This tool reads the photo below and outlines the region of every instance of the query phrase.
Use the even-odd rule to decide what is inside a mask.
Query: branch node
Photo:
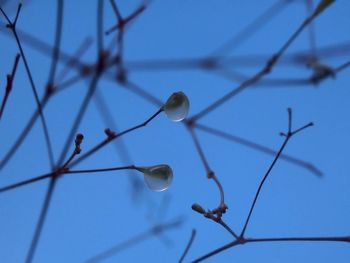
[[[215,175],[213,171],[209,171],[207,174],[207,178],[210,179],[214,177]]]
[[[84,138],[83,134],[80,133],[76,135],[75,144],[75,154],[79,154],[81,153],[81,149],[80,146]]]
[[[277,61],[279,57],[276,53],[275,55],[272,56],[267,62],[265,67],[263,71],[267,74],[271,72],[272,68]]]
[[[116,136],[116,132],[112,131],[110,128],[106,128],[108,129],[104,129],[106,130],[104,131],[110,141],[112,139]]]
[[[247,241],[247,239],[243,236],[242,235],[238,237],[236,241],[237,243],[242,245],[246,243]]]
[[[53,178],[57,178],[61,176],[63,174],[69,170],[69,168],[65,167],[60,167],[54,171],[52,175]]]
[[[123,68],[119,68],[117,73],[116,78],[119,83],[124,84],[126,83],[128,78],[127,77],[127,71]]]
[[[109,53],[108,50],[102,50],[99,55],[99,56],[96,66],[96,70],[98,73],[102,73],[104,70],[106,66],[106,62],[108,57],[109,57]]]
[[[217,67],[217,63],[218,64],[216,59],[212,58],[208,57],[210,58],[205,58],[200,61],[200,65],[201,67],[206,69],[208,70],[213,69]]]
[[[184,120],[184,123],[188,128],[192,128],[194,125],[196,120],[193,118],[187,118]]]
[[[90,75],[93,70],[93,67],[89,65],[83,65],[80,69],[80,73],[82,76],[86,76]]]
[[[45,96],[49,97],[50,96],[51,96],[54,90],[54,85],[52,83],[48,83],[46,86],[45,91]]]
[[[214,214],[216,214],[218,219],[221,220],[222,215],[226,213],[226,211],[228,208],[228,206],[224,203],[220,203],[219,207],[215,208],[213,211]]]
[[[322,80],[330,76],[333,78],[335,78],[336,74],[335,70],[331,67],[325,64],[320,63],[317,59],[313,59],[307,63],[308,68],[309,67],[313,70],[313,74],[309,77],[310,82],[316,85],[317,84]]]

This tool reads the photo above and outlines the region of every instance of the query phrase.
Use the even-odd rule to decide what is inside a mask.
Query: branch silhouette
[[[170,81],[167,72],[188,71],[193,74],[197,71],[210,77],[239,84],[225,92],[223,85],[212,86],[208,94],[188,78],[193,114],[184,120],[184,133],[188,133],[191,142],[188,148],[180,148],[180,135],[161,131],[161,136],[156,133],[152,134],[153,149],[147,148],[147,152],[156,151],[162,142],[162,136],[167,138],[170,152],[174,152],[187,163],[191,163],[186,154],[194,148],[194,157],[198,156],[207,178],[213,181],[218,191],[216,208],[205,209],[203,204],[195,203],[192,195],[185,196],[186,192],[177,180],[176,194],[189,199],[193,210],[226,231],[231,241],[211,251],[202,251],[203,255],[192,262],[200,262],[234,247],[251,243],[329,242],[350,244],[350,235],[296,236],[246,237],[255,215],[254,211],[277,163],[282,160],[320,177],[323,173],[319,166],[301,158],[286,154],[285,150],[294,136],[313,124],[309,123],[299,128],[293,129],[292,111],[288,108],[288,129],[280,135],[284,138],[279,150],[221,129],[219,119],[209,122],[202,120],[211,113],[217,112],[235,96],[249,89],[265,91],[306,90],[325,84],[331,79],[334,84],[339,80],[338,76],[350,66],[349,56],[350,46],[348,41],[324,45],[321,40],[320,28],[317,18],[336,1],[330,0],[320,0],[316,6],[312,0],[294,1],[279,0],[266,7],[255,17],[247,16],[248,24],[231,36],[226,34],[234,29],[212,23],[213,13],[207,22],[218,31],[223,31],[225,42],[213,47],[199,41],[206,49],[204,55],[190,54],[173,57],[159,52],[159,56],[139,56],[132,53],[135,49],[148,52],[159,48],[157,41],[177,33],[167,29],[164,19],[164,31],[156,31],[149,19],[156,15],[160,4],[152,10],[151,1],[143,0],[134,5],[112,0],[95,2],[93,10],[96,14],[96,18],[87,17],[96,23],[94,37],[78,35],[71,39],[70,20],[66,20],[63,0],[56,0],[55,13],[51,21],[37,20],[46,25],[54,21],[54,38],[51,42],[44,34],[30,33],[17,27],[18,22],[25,23],[25,11],[20,3],[12,21],[4,7],[6,1],[2,1],[0,11],[6,22],[0,22],[0,34],[15,40],[13,47],[19,51],[14,61],[4,52],[6,68],[13,68],[8,75],[0,110],[0,120],[5,112],[12,115],[7,106],[16,74],[16,83],[22,75],[29,79],[29,85],[35,101],[35,108],[28,119],[15,120],[22,128],[13,132],[14,141],[9,141],[9,149],[4,149],[0,163],[0,171],[6,170],[5,178],[19,171],[19,167],[25,170],[22,177],[0,188],[3,197],[12,196],[6,193],[20,194],[23,187],[47,180],[48,184],[40,211],[33,211],[39,214],[24,260],[29,263],[34,262],[40,249],[41,237],[47,224],[47,215],[52,209],[52,201],[60,179],[78,174],[99,174],[117,171],[130,174],[133,185],[132,191],[125,191],[132,196],[143,186],[139,177],[132,176],[138,172],[146,173],[147,167],[133,165],[141,160],[134,161],[130,156],[135,157],[140,149],[129,148],[128,141],[121,142],[123,135],[142,130],[152,122],[163,112],[167,115],[161,94],[181,82],[188,72]],[[260,181],[239,231],[229,220],[228,205],[232,206],[229,196],[232,187],[221,182],[222,175],[214,169],[215,162],[206,155],[210,150],[206,147],[204,134],[220,138],[274,157]],[[173,229],[178,229],[183,221],[175,220],[163,223],[153,222],[149,215],[152,227],[124,241],[117,237],[115,245],[95,255],[87,251],[83,258],[87,258],[86,262],[100,262],[153,237],[158,237],[167,247],[175,243],[183,252],[175,257],[184,263],[190,249],[201,249],[200,242],[208,241],[206,230],[198,225],[192,232],[187,244],[185,236],[177,243],[163,233]],[[270,22],[294,3],[302,3],[302,21],[271,55],[256,47],[257,54],[229,54],[253,37]],[[140,100],[150,107],[152,114],[143,121],[123,130],[119,129],[119,116],[132,122],[132,111],[119,111],[116,119],[114,104],[124,103],[133,108],[140,106],[121,97],[111,103],[107,99],[107,94],[120,95],[126,91],[136,101]],[[44,154],[51,168],[36,172],[28,169],[24,161],[16,158],[21,156],[21,149],[27,149],[26,158],[31,161],[31,151],[40,152],[40,147],[26,148],[26,142],[32,141],[30,135],[43,135],[46,148]],[[84,136],[78,132],[91,133],[83,126],[90,121],[89,111],[92,103],[96,103],[98,116],[97,132],[104,131],[103,137],[87,149],[80,149]],[[113,143],[121,164],[109,165],[95,164],[102,150]],[[157,194],[148,196],[142,191],[142,203],[148,202],[148,214],[152,214],[153,198],[158,198]],[[66,104],[72,104],[77,108],[68,113],[74,122],[68,123],[67,119],[60,111]],[[305,48],[296,47],[295,51],[287,52],[305,32],[307,39]],[[49,65],[35,66],[33,54],[43,54]],[[166,211],[175,212],[169,202],[164,202],[159,212],[163,219]],[[37,70],[41,73],[47,70],[43,83],[34,81]],[[285,70],[296,71],[298,75],[288,74],[278,76],[279,68]],[[132,45],[132,41],[136,31],[142,38]],[[59,118],[63,125],[47,126],[57,120],[51,118]],[[196,189],[198,177],[194,177],[189,182]],[[160,78],[153,82],[143,81],[150,76]],[[81,82],[84,89],[78,93],[74,93]],[[66,52],[61,46],[69,41],[69,48]],[[19,60],[23,61],[25,74],[22,74]],[[181,163],[170,157],[179,170]],[[80,12],[75,12],[73,19],[80,19]],[[139,226],[124,225],[136,231]],[[39,121],[41,126],[38,132],[34,127]],[[118,209],[119,213],[128,214],[127,210]],[[167,159],[167,153],[156,153]],[[191,171],[193,167],[185,167],[184,172]],[[104,176],[97,175],[98,180],[103,180]],[[85,4],[78,7],[84,12]],[[143,25],[151,26],[147,32]],[[37,53],[25,52],[28,48]],[[190,22],[184,18],[183,25]],[[100,118],[105,127],[100,127]],[[28,13],[28,17],[39,14]],[[195,237],[197,245],[192,247]],[[106,156],[107,163],[112,156]],[[15,165],[8,165],[12,159]],[[148,260],[140,253],[142,260]],[[153,89],[158,86],[165,90]],[[94,50],[89,50],[94,43]],[[67,137],[58,136],[65,133]],[[138,218],[141,227],[142,219]],[[188,206],[186,212],[191,212]]]

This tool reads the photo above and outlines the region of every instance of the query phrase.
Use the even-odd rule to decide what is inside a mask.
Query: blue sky
[[[220,194],[214,183],[206,178],[205,170],[190,135],[182,123],[172,122],[161,113],[146,127],[123,136],[120,141],[106,147],[75,167],[77,169],[95,169],[133,164],[142,166],[165,163],[173,167],[174,177],[171,187],[165,192],[150,192],[143,183],[136,196],[129,178],[138,178],[142,184],[142,175],[124,171],[96,174],[65,175],[58,180],[33,262],[83,262],[103,251],[138,235],[158,223],[167,223],[179,218],[184,220],[182,226],[167,230],[162,236],[154,236],[117,253],[104,262],[177,262],[188,241],[192,228],[197,229],[197,235],[185,261],[189,262],[231,241],[232,237],[225,229],[191,210],[192,203],[199,203],[206,209],[216,208]],[[263,188],[246,233],[248,237],[338,236],[350,234],[349,157],[349,69],[345,69],[333,78],[326,79],[318,85],[256,85],[247,89],[199,120],[199,123],[277,150],[284,141],[278,133],[287,129],[287,107],[293,108],[293,127],[297,128],[311,121],[316,125],[291,138],[285,153],[315,165],[325,175],[321,178],[302,168],[282,160],[278,161]],[[210,55],[278,1],[182,0],[155,0],[125,29],[124,58],[129,79],[164,103],[173,92],[184,91],[190,100],[190,116],[194,115],[239,85],[241,81],[226,78],[216,71],[184,66],[136,67],[143,62],[161,60],[175,61],[187,58],[204,58]],[[274,157],[242,145],[196,130],[206,158],[225,189],[225,199],[229,209],[223,218],[238,234],[241,230],[260,181]],[[91,101],[78,131],[85,135],[82,147],[82,154],[106,137],[103,130],[117,124],[117,130],[124,130],[145,121],[160,108],[109,78],[117,73],[113,66],[98,83],[96,96]],[[24,262],[26,257],[43,202],[48,184],[46,180],[0,194],[0,262]],[[250,77],[261,69],[269,57],[281,47],[307,15],[306,1],[289,1],[264,23],[262,27],[234,49],[214,54],[234,58],[228,69]],[[232,248],[207,260],[207,262],[330,262],[348,262],[350,251],[348,243],[256,243]],[[350,1],[337,1],[314,21],[316,53],[321,63],[336,67],[350,60],[349,40]],[[94,41],[81,58],[84,62],[94,63],[96,56],[96,19],[97,1],[65,1],[61,50],[73,55],[87,36]],[[21,60],[18,67],[13,88],[0,123],[1,140],[0,159],[4,157],[37,107]],[[38,121],[14,156],[0,172],[0,187],[37,176],[51,171],[41,125]],[[86,77],[53,97],[44,109],[56,160],[59,156],[92,77]],[[54,41],[56,1],[31,0],[24,3],[17,25],[19,29],[51,45]],[[297,52],[310,53],[309,32],[307,28],[288,49],[285,55],[265,79],[306,79],[313,73],[304,63],[286,59]],[[51,59],[42,48],[36,49],[23,39],[23,47],[40,96],[44,94]],[[5,20],[1,16],[0,45],[0,95],[6,84],[6,76],[11,70],[14,58],[18,50],[15,42],[4,25]],[[104,1],[104,31],[116,24],[116,18],[108,1]],[[140,5],[140,1],[116,1],[123,16],[128,16]],[[8,1],[1,6],[12,17],[16,14],[15,1]],[[110,110],[110,116],[100,114],[98,98],[102,99]],[[103,37],[107,47],[111,44],[115,49],[114,34]],[[116,149],[127,148],[130,160],[118,154]],[[328,55],[321,49],[331,45],[337,54]],[[69,70],[66,80],[78,73],[73,70]],[[57,76],[65,68],[63,63],[59,63]],[[248,60],[262,55],[263,59]]]

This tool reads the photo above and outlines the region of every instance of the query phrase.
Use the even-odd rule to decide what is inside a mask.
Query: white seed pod
[[[166,190],[170,185],[172,181],[173,177],[173,173],[171,167],[165,164],[161,164],[159,165],[152,166],[146,167],[137,167],[136,169],[144,174],[144,180],[149,189],[153,191],[160,192]]]
[[[172,120],[173,121],[181,121],[187,117],[189,110],[189,105],[190,107],[189,101],[187,97],[184,93],[180,91],[181,92],[176,92],[171,95],[163,107],[163,109],[168,118]]]

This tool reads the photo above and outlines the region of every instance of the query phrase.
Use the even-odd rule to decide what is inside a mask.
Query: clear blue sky
[[[124,147],[119,143],[108,146],[74,168],[79,169],[103,168],[133,164],[138,165],[168,164],[173,168],[174,178],[171,187],[165,192],[150,192],[143,183],[135,196],[130,178],[138,178],[142,184],[142,175],[121,171],[99,174],[66,175],[58,180],[43,230],[33,262],[81,262],[107,249],[134,237],[160,222],[168,222],[180,217],[184,219],[182,226],[165,232],[119,252],[104,262],[177,262],[187,244],[192,228],[196,228],[197,235],[185,261],[193,260],[231,241],[232,237],[225,229],[191,210],[192,203],[199,203],[206,209],[213,209],[219,201],[219,192],[214,183],[206,178],[205,170],[185,125],[169,121],[162,113],[146,127],[128,134],[121,139],[130,156],[129,162],[115,150]],[[284,152],[314,165],[325,174],[321,179],[307,170],[279,159],[263,188],[246,233],[250,237],[336,236],[350,235],[349,150],[350,77],[349,68],[317,85],[257,85],[244,91],[201,119],[199,123],[255,142],[277,150],[284,140],[278,133],[287,129],[287,107],[293,107],[293,125],[297,128],[313,120],[315,126],[293,137]],[[219,53],[222,57],[248,56],[264,58],[259,60],[238,59],[225,68],[250,77],[263,67],[267,58],[279,49],[307,15],[306,1],[250,0],[246,1],[216,0],[199,1],[191,0],[153,0],[141,15],[125,29],[124,57],[129,79],[163,102],[175,91],[184,91],[188,96],[191,104],[190,115],[194,115],[237,86],[241,81],[228,78],[217,72],[201,70],[197,67],[181,67],[137,68],[137,62],[165,59],[202,58],[211,54],[277,2],[287,2],[255,32],[236,48]],[[243,226],[258,185],[274,157],[230,141],[195,130],[209,163],[224,187],[226,202],[229,208],[223,218],[238,234]],[[0,262],[24,262],[27,254],[48,185],[47,180],[0,194]],[[235,247],[210,258],[206,262],[348,262],[350,257],[350,244],[344,243],[258,243]],[[349,37],[350,1],[337,1],[314,21],[316,54],[323,63],[335,68],[350,59]],[[111,68],[97,85],[98,96],[104,100],[111,113],[111,118],[120,131],[144,121],[157,111],[158,107],[136,94],[108,79],[116,73],[116,68]],[[0,123],[0,160],[4,156],[25,126],[36,107],[22,59],[19,64],[12,91]],[[14,156],[0,172],[0,188],[51,171],[41,125],[38,121]],[[93,39],[93,43],[81,59],[92,64],[96,56],[96,19],[97,1],[65,1],[63,21],[62,50],[73,55],[87,36]],[[56,95],[44,109],[56,160],[59,156],[91,79],[87,77]],[[55,31],[56,1],[26,0],[18,21],[18,28],[52,45]],[[306,79],[313,73],[301,62],[287,59],[289,55],[301,51],[308,55],[310,50],[309,32],[307,28],[288,49],[285,56],[266,79]],[[113,128],[110,119],[101,117],[97,100],[93,98],[78,130],[85,136],[82,146],[83,153],[105,138],[104,128]],[[23,40],[23,45],[40,97],[43,95],[51,61],[48,55]],[[1,15],[0,54],[0,96],[2,100],[7,75],[11,70],[14,58],[18,50],[14,39],[8,35]],[[104,1],[104,31],[116,24],[116,18],[108,1]],[[117,1],[122,15],[127,16],[139,6],[140,1]],[[15,15],[15,1],[0,1],[11,18]],[[321,48],[345,44],[343,48],[332,48],[337,52],[328,56]],[[103,37],[107,48],[112,42],[114,34]],[[66,80],[77,73],[73,70],[69,70]],[[61,62],[58,67],[58,76],[65,67]]]

